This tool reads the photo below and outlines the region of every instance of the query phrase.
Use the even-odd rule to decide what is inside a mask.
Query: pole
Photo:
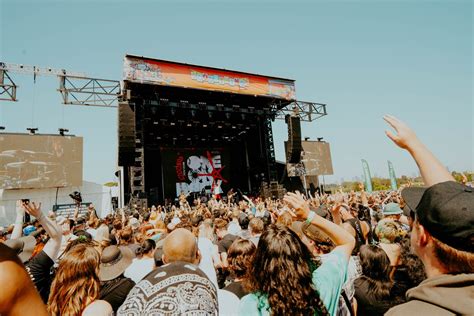
[[[307,188],[306,175],[303,175],[303,182],[305,193],[306,198],[308,198],[308,192]]]

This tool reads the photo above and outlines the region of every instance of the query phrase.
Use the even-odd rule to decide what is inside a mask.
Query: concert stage
[[[119,104],[119,140],[118,161],[123,171],[121,180],[124,199],[123,204],[147,201],[149,205],[162,202],[166,199],[173,200],[182,192],[193,194],[210,193],[214,186],[220,186],[224,193],[233,188],[249,193],[259,191],[262,182],[277,181],[276,166],[271,122],[288,106],[295,101],[295,84],[292,80],[146,58],[127,55],[124,63],[123,98]]]

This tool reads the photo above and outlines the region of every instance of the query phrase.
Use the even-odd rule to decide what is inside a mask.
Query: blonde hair
[[[376,227],[375,232],[378,238],[381,243],[395,243],[399,238],[403,236],[404,233],[400,225],[396,222],[390,219],[384,219],[380,221]]]
[[[53,316],[60,315],[80,315],[86,307],[98,298],[100,293],[100,282],[98,274],[99,272],[100,256],[98,251],[94,247],[84,244],[78,244],[69,250],[61,261],[57,272],[51,286],[51,290],[48,301],[48,313]]]
[[[292,217],[290,213],[285,211],[278,217],[277,222],[278,223],[283,225],[287,227],[291,227],[293,221]]]
[[[108,241],[110,240],[109,229],[107,225],[105,224],[101,224],[97,229],[96,234],[94,238],[97,242]]]

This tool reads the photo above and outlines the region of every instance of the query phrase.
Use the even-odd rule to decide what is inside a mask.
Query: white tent
[[[15,206],[18,199],[28,199],[33,202],[42,202],[41,209],[45,215],[52,209],[55,204],[69,204],[73,203],[72,199],[68,195],[74,191],[80,191],[84,203],[89,202],[93,203],[100,217],[104,217],[112,211],[111,197],[118,197],[118,187],[106,187],[96,183],[84,181],[81,187],[71,187],[40,189],[27,189],[5,190],[0,190],[0,226],[6,226],[14,223],[16,215]]]

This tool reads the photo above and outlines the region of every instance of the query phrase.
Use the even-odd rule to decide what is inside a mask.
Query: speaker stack
[[[133,166],[135,163],[135,117],[134,112],[132,108],[128,102],[119,102],[118,107],[118,140],[119,144],[118,153],[118,162],[119,166]]]
[[[299,163],[301,159],[302,144],[301,137],[301,127],[300,118],[297,116],[286,115],[285,120],[288,126],[288,135],[287,150],[286,155],[288,163]]]

